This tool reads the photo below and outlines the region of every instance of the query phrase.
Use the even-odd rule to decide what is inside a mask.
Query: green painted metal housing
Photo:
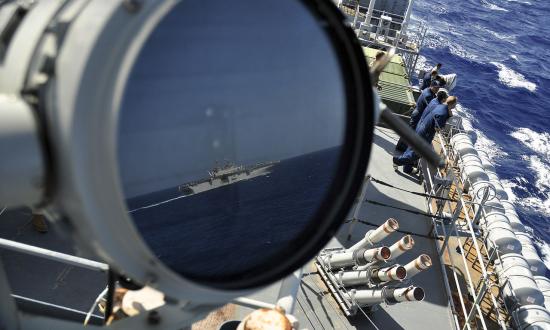
[[[410,86],[409,77],[402,57],[398,54],[396,54],[385,68],[380,77],[379,84],[381,88],[379,92],[381,98],[384,102],[394,113],[409,116],[413,107],[415,106],[415,100],[412,89]],[[376,53],[380,50],[367,47],[363,47],[363,50],[369,65],[374,61]]]

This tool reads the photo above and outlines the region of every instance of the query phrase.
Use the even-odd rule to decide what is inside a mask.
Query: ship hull
[[[246,181],[258,177],[267,175],[271,173],[271,170],[274,165],[269,165],[267,166],[258,168],[244,171],[238,173],[232,174],[226,176],[207,179],[200,182],[188,185],[184,185],[179,188],[183,195],[189,196],[237,183],[237,182]]]

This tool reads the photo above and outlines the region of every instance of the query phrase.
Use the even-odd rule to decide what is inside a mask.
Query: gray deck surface
[[[5,249],[0,247],[0,256],[13,294],[16,295],[18,307],[28,312],[62,318],[67,318],[81,322],[99,294],[105,287],[107,283],[107,274],[69,265],[55,261]],[[7,210],[0,217],[0,237],[19,242],[49,249],[55,251],[97,260],[100,258],[84,256],[74,249],[71,241],[61,236],[51,227],[48,233],[40,233],[34,230],[31,223],[31,210],[22,208],[13,210]],[[93,316],[91,322],[97,324],[102,318]],[[69,308],[74,311],[64,311],[57,306],[61,306]],[[31,300],[37,300],[42,303],[37,304]],[[97,309],[94,314],[99,314]]]
[[[441,268],[433,240],[413,235],[415,242],[414,248],[397,259],[398,263],[405,264],[424,253],[430,255],[433,265],[430,269],[417,275],[411,280],[411,284],[422,287],[427,294],[423,302],[407,302],[389,306],[382,304],[380,309],[368,315],[379,329],[453,329],[451,311],[446,296]],[[298,299],[294,315],[299,318],[301,328],[312,329],[375,329],[363,314],[359,314],[350,319],[345,316],[317,273],[312,263],[303,268],[305,274],[299,290]],[[391,158],[397,139],[396,134],[388,129],[377,127],[375,139],[368,172],[372,177],[411,191],[424,192],[422,186],[412,177],[393,170]],[[364,203],[359,214],[360,219],[373,223],[380,224],[390,217],[397,219],[401,230],[427,235],[431,229],[431,220],[425,216],[412,214],[401,210]],[[371,200],[406,209],[426,212],[426,203],[425,198],[374,183],[369,183],[366,198]],[[328,247],[349,247],[362,238],[367,231],[374,228],[361,224],[356,224],[353,228],[351,240],[347,242],[348,224],[342,226],[338,235],[329,243]],[[249,297],[275,304],[279,286],[275,284]],[[405,234],[395,232],[382,242],[389,246]],[[252,310],[240,307],[237,311],[237,317],[243,317]]]
[[[433,240],[413,235],[415,242],[414,248],[396,259],[398,263],[405,264],[423,253],[430,255],[434,266],[416,276],[410,282],[425,289],[426,299],[421,302],[408,302],[387,306],[382,304],[380,309],[369,315],[379,329],[452,329],[452,317],[446,296],[441,268]],[[312,329],[375,329],[363,314],[357,315],[352,320],[345,317],[330,294],[319,293],[320,279],[318,275],[304,276],[299,303],[299,308],[296,312],[303,326]],[[393,170],[391,157],[398,138],[394,132],[388,129],[377,127],[368,174],[375,178],[410,191],[424,192],[422,186],[412,177]],[[392,217],[398,220],[401,230],[427,235],[431,229],[431,220],[425,216],[412,214],[401,210],[364,203],[359,214],[359,219],[381,225],[387,218]],[[367,199],[402,208],[426,212],[426,198],[370,182],[367,191]],[[329,247],[350,246],[362,238],[367,231],[374,228],[357,223],[353,228],[351,240],[347,242],[347,236],[350,224],[342,226],[338,235],[330,242]],[[382,242],[389,246],[405,234],[395,232]]]

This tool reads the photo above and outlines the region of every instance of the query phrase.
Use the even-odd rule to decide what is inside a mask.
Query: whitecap
[[[548,243],[535,239],[534,241],[537,246],[539,249],[542,258],[547,268],[550,269],[550,246]]]
[[[517,55],[513,54],[509,56],[511,57],[511,58],[518,62],[519,62],[519,59]]]
[[[473,61],[475,61],[479,58],[476,55],[469,52],[460,45],[458,43],[452,44],[454,43],[450,43],[446,46],[448,46],[451,53],[452,54],[459,57]]]
[[[550,193],[550,166],[544,162],[539,157],[535,155],[529,156],[523,156],[522,159],[529,161],[529,168],[535,172],[537,177],[536,186],[541,192]]]
[[[530,5],[533,4],[529,1],[523,0],[506,0],[509,2],[514,2],[524,4]]]
[[[416,65],[416,70],[417,72],[424,71],[426,72],[430,70],[433,66],[433,65],[428,64],[428,62],[425,56],[419,54]]]
[[[505,179],[500,181],[508,197],[508,200],[513,203],[517,201],[518,199],[517,195],[515,194],[514,189],[521,189],[519,185],[515,182],[508,180]]]
[[[539,133],[528,128],[522,127],[511,133],[510,135],[519,141],[533,151],[538,154],[545,157],[550,162],[550,133],[546,132]]]
[[[525,209],[539,214],[547,217],[550,216],[550,198],[544,199],[533,196],[529,197],[523,198],[517,200],[516,203]]]
[[[489,2],[485,0],[481,0],[482,5],[487,8],[491,10],[498,11],[508,12],[509,10],[506,9],[498,6],[495,4]]]
[[[496,32],[485,28],[485,31],[495,38],[498,38],[496,39],[507,41],[511,43],[516,43],[516,36],[514,35],[508,35]],[[517,56],[513,55],[511,57],[517,60]]]
[[[449,38],[449,34],[454,34],[452,35],[458,36],[462,35],[461,32],[455,32],[455,28],[450,27],[449,28],[441,30],[446,32],[440,32],[433,30],[429,30],[428,34],[424,42],[424,47],[426,48],[433,49],[448,48],[451,54],[455,55],[455,56],[475,62],[479,59],[479,57],[465,49],[462,45],[453,41],[453,38]]]
[[[507,153],[503,151],[501,147],[492,140],[486,136],[483,132],[475,129],[472,124],[477,121],[471,114],[471,110],[465,107],[460,104],[458,104],[454,111],[460,116],[468,120],[463,121],[463,126],[466,131],[474,131],[477,137],[475,142],[475,146],[477,150],[483,151],[488,155],[490,160],[494,161],[499,158],[503,157],[507,155]]]
[[[496,66],[499,70],[499,81],[505,85],[511,88],[524,88],[532,92],[535,92],[537,88],[536,84],[525,79],[525,76],[507,67],[503,64],[496,62],[489,62]]]
[[[527,209],[531,209],[541,214],[550,215],[550,134],[546,132],[536,132],[531,129],[522,127],[510,133],[510,135],[536,154],[527,155],[523,155],[522,159],[528,164],[529,170],[530,168],[535,175],[537,181],[533,183],[540,193],[536,196],[531,195],[528,197],[520,199],[517,202]],[[525,189],[530,183],[526,180],[521,184]]]

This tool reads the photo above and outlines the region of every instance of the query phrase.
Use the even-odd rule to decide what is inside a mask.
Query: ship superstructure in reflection
[[[208,172],[209,177],[199,180],[186,183],[179,186],[178,189],[182,194],[186,196],[200,193],[242,181],[249,180],[256,177],[268,175],[272,171],[272,167],[280,161],[272,161],[270,162],[263,162],[248,166],[242,165],[236,165],[228,162],[221,167],[215,167],[210,171]]]

